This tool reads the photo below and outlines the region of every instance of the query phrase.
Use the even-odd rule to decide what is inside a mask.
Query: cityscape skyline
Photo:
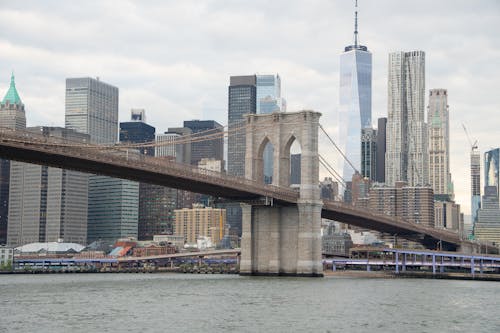
[[[283,80],[283,93],[287,98],[289,111],[307,108],[323,112],[322,123],[333,135],[336,131],[335,116],[338,105],[338,56],[352,39],[352,15],[353,3],[317,1],[306,11],[297,3],[287,3],[285,15],[270,15],[277,21],[272,23],[265,11],[283,5],[279,2],[250,9],[242,5],[228,4],[223,8],[185,3],[168,5],[168,14],[177,15],[184,10],[195,9],[194,14],[167,24],[167,19],[145,15],[150,8],[137,8],[126,2],[122,3],[123,11],[104,33],[103,41],[99,38],[90,46],[91,38],[85,37],[84,27],[98,28],[98,22],[107,22],[100,16],[90,21],[79,16],[96,7],[109,7],[110,3],[91,4],[82,8],[82,14],[70,11],[64,4],[55,8],[50,1],[44,10],[36,5],[7,4],[0,11],[0,24],[7,37],[1,38],[0,73],[6,77],[0,81],[0,91],[6,91],[11,70],[15,71],[17,84],[27,109],[28,125],[64,126],[64,78],[94,75],[120,88],[120,121],[126,121],[130,108],[139,107],[147,110],[150,123],[162,131],[187,119],[213,119],[226,125],[227,99],[227,77],[247,73],[279,73]],[[359,11],[363,24],[361,42],[370,46],[373,56],[373,108],[372,123],[379,117],[387,115],[387,59],[390,51],[420,49],[426,52],[426,95],[431,88],[445,88],[449,91],[451,167],[451,174],[469,174],[469,149],[460,124],[465,123],[473,138],[478,140],[481,153],[498,145],[495,123],[486,121],[480,122],[475,119],[493,119],[498,106],[494,91],[499,76],[482,64],[489,63],[493,69],[499,60],[495,33],[500,6],[492,1],[478,7],[459,2],[432,5],[434,11],[426,11],[430,3],[407,4],[385,1],[378,4],[361,2]],[[190,20],[207,14],[207,22],[184,32],[192,44],[196,44],[197,34],[208,26],[211,39],[198,47],[209,55],[204,58],[191,56],[190,47],[181,43],[167,50],[173,54],[158,60],[143,50],[154,51],[162,37],[171,37],[166,29],[158,29],[158,34],[141,42],[136,54],[122,53],[119,42],[141,40],[141,34],[165,24],[191,27]],[[230,39],[234,35],[212,20],[219,17],[232,21],[248,17],[254,22],[263,22],[252,38],[249,33],[252,29],[244,26],[242,34],[249,38],[247,46]],[[455,180],[456,200],[468,215],[470,203],[470,177],[459,177]],[[121,20],[132,17],[141,22],[148,20],[137,34],[128,36],[125,30],[116,31]],[[260,40],[268,49],[249,58],[253,43]],[[387,7],[393,11],[391,22],[374,22]],[[282,52],[275,53],[268,43],[280,36]],[[414,30],[403,27],[397,32],[389,26],[406,21],[405,27],[420,27]],[[440,30],[439,39],[433,37],[432,28],[439,18]],[[429,28],[411,23],[415,16],[428,23]],[[52,39],[43,43],[36,36],[50,33]],[[110,35],[117,34],[116,42],[104,44],[104,39],[111,40]],[[74,48],[77,37],[83,37],[83,45]],[[295,45],[314,52],[296,52]],[[265,29],[275,23],[278,28],[272,28],[266,36]],[[220,58],[211,64],[215,50]],[[65,24],[76,27],[64,29]],[[444,10],[450,14],[442,18]],[[22,28],[15,22],[24,22]],[[340,159],[332,153],[331,159]],[[162,13],[157,4],[155,10]]]

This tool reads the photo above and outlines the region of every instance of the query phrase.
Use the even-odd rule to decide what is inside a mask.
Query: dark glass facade
[[[241,125],[244,119],[244,114],[256,114],[256,75],[249,76],[234,76],[230,78],[230,85],[228,89],[228,130],[231,131]],[[239,130],[228,137],[228,174],[236,176],[244,177],[245,169],[245,148],[246,138],[244,130]]]
[[[376,182],[385,183],[385,164],[386,142],[386,131],[387,117],[379,118],[378,119],[377,137],[376,146],[376,150],[377,148],[376,155]]]
[[[139,183],[139,201],[138,224],[138,240],[152,240],[155,234],[164,234],[172,231],[172,226],[174,219],[174,210],[177,204],[177,190],[172,188],[146,183]],[[129,122],[124,122],[120,123],[120,142],[140,143],[147,142],[155,141],[155,128],[141,121],[133,121]],[[141,154],[155,156],[155,147],[141,149]]]
[[[372,128],[363,128],[361,135],[361,175],[371,180],[375,180],[376,178],[377,146],[376,148],[377,138],[377,131]]]
[[[155,129],[154,127],[142,122],[132,121],[134,122],[124,122],[120,123],[120,142],[141,143],[147,142],[151,142],[155,140]],[[150,156],[154,156],[155,151],[154,147],[149,147],[141,150],[141,154],[149,155]]]
[[[202,158],[212,158],[223,161],[223,138],[221,137],[213,140],[206,140],[191,143],[191,165],[197,165]],[[184,121],[184,127],[189,129],[193,132],[193,137],[209,135],[219,133],[223,133],[223,126],[213,120],[192,120],[190,121]]]
[[[256,114],[257,86],[256,88],[257,79],[254,74],[249,76],[232,76],[230,79],[230,84],[228,88],[228,129],[232,135],[229,135],[228,140],[227,171],[229,175],[245,177],[245,157],[246,137],[244,129],[235,132],[231,132],[240,126],[244,120],[244,114]],[[230,227],[230,232],[241,237],[241,227],[242,221],[241,208],[238,203],[226,205],[227,222]]]

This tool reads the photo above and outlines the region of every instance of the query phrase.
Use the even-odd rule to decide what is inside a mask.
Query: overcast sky
[[[336,119],[339,85],[339,55],[353,39],[353,0],[265,1],[124,1],[0,1],[0,94],[4,94],[8,87],[11,70],[15,72],[18,91],[25,105],[28,126],[41,125],[64,126],[64,106],[65,78],[87,76],[97,77],[120,88],[120,121],[128,121],[131,108],[145,108],[148,122],[162,132],[189,119],[215,119],[223,125],[227,124],[227,89],[230,75],[279,73],[282,79],[282,94],[287,100],[289,111],[312,109],[324,113],[321,122],[334,136],[337,129]],[[389,0],[359,0],[360,40],[373,54],[373,119],[387,114],[387,74],[388,52],[422,50],[426,52],[426,90],[433,88],[448,88],[450,112],[452,178],[455,184],[456,198],[467,215],[470,209],[469,145],[461,124],[466,125],[473,139],[478,139],[481,152],[500,145],[500,1],[431,0],[407,1]],[[339,159],[323,137],[319,152],[333,160]]]

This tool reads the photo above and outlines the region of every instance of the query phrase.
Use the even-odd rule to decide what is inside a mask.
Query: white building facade
[[[392,186],[398,181],[405,181],[410,186],[424,186],[428,184],[428,163],[427,126],[425,122],[425,51],[411,51],[409,52],[394,52],[389,54],[388,93],[388,117],[386,131],[386,159],[385,168],[387,185]]]
[[[429,181],[435,195],[442,195],[447,196],[449,200],[453,200],[453,187],[450,170],[449,143],[449,109],[447,101],[447,89],[432,89],[429,93],[428,116],[429,159]]]

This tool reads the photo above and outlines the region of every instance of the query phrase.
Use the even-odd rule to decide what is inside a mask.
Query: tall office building
[[[230,175],[245,177],[245,157],[246,137],[244,128],[238,130],[244,123],[244,114],[256,114],[257,87],[256,86],[257,80],[256,75],[250,75],[248,76],[230,76],[230,84],[228,88],[228,130],[232,135],[228,135],[227,173]],[[241,225],[242,221],[241,208],[239,203],[229,203],[224,205],[227,213],[227,222],[230,227],[230,232],[235,235],[241,235]]]
[[[17,91],[15,84],[15,79],[14,74],[11,74],[10,86],[6,94],[0,103],[0,126],[6,128],[17,130],[21,130],[26,128],[25,108]],[[7,240],[8,217],[9,197],[10,171],[10,160],[0,159],[0,245],[6,244]]]
[[[471,162],[471,213],[472,231],[474,231],[474,226],[478,219],[478,211],[481,207],[481,186],[480,163],[480,154],[476,147],[473,146],[471,152],[470,158]]]
[[[87,236],[89,242],[99,239],[112,240],[128,236],[137,237],[139,184],[136,182],[91,174],[89,181],[89,188]],[[66,107],[65,120],[66,128],[72,129],[82,133],[89,134],[91,142],[101,144],[115,144],[118,140],[118,101],[119,95],[118,88],[96,79],[88,78],[66,78]]]
[[[447,198],[447,201],[452,201],[454,196],[450,170],[449,145],[449,110],[447,100],[447,89],[431,89],[429,93],[428,118],[429,161],[429,182],[434,191],[434,195],[443,198]]]
[[[361,138],[361,176],[369,179],[372,181],[376,181],[377,161],[377,131],[372,128],[363,128]]]
[[[377,141],[376,145],[377,149],[376,156],[376,182],[381,183],[385,183],[385,164],[386,142],[386,132],[387,118],[383,117],[378,119],[377,136]]]
[[[262,75],[256,74],[256,114],[266,114],[276,112],[286,112],[286,101],[281,96],[281,79],[278,74],[274,75]]]
[[[0,121],[1,127],[7,128],[15,130],[21,130],[26,128],[26,123],[25,108],[23,104],[16,88],[14,75],[12,73],[9,88],[6,94],[0,103]]]
[[[386,183],[392,187],[398,181],[407,181],[409,186],[425,186],[428,182],[428,157],[427,134],[424,109],[425,89],[425,53],[421,51],[412,51],[410,52],[395,52],[389,54],[388,95],[388,117],[386,131],[387,138],[386,147]]]
[[[358,43],[358,27],[357,8],[356,6],[355,17],[354,44],[345,47],[344,51],[340,56],[340,90],[339,95],[340,99],[339,110],[339,136],[338,141],[343,149],[347,157],[358,170],[361,164],[361,153],[360,149],[361,135],[362,128],[367,127],[371,127],[371,107],[372,99],[371,95],[372,85],[372,54],[368,51],[367,47]],[[354,171],[348,163],[344,162],[343,173],[343,178],[348,180],[352,178]]]
[[[482,200],[482,205],[478,212],[478,220],[474,226],[474,236],[476,240],[492,242],[500,246],[500,212],[498,192],[497,186],[491,185],[486,185],[484,188],[484,194]]]
[[[92,175],[89,184],[88,234],[87,237],[88,244],[97,240],[114,241],[119,238],[130,237],[138,238],[139,183],[131,181],[101,176],[96,176]]]
[[[176,190],[157,185],[141,182],[139,185],[138,226],[137,236],[139,240],[152,240],[155,234],[165,233],[173,221],[173,210],[177,201]],[[120,143],[143,143],[155,141],[155,128],[145,122],[146,116],[144,109],[131,109],[131,122],[120,122]],[[139,153],[153,157],[155,153],[155,147],[139,148]]]
[[[13,161],[11,165],[9,218],[7,243],[11,246],[19,246],[34,242],[55,242],[61,239],[65,242],[71,242],[85,244],[87,237],[87,216],[88,174],[74,171]],[[44,136],[61,137],[76,142],[89,142],[88,135],[76,132],[68,129],[57,127],[32,127],[27,130]]]
[[[190,129],[192,132],[192,139],[196,138],[197,136],[214,135],[215,138],[191,143],[191,164],[196,166],[202,158],[213,158],[223,160],[223,151],[224,151],[222,134],[224,130],[222,125],[213,120],[192,120],[190,121],[184,121],[184,127]]]
[[[484,193],[481,206],[477,213],[477,222],[474,226],[474,236],[477,240],[493,242],[498,245],[500,245],[500,218],[499,195],[499,190],[500,184],[499,180],[500,162],[500,148],[495,148],[484,153],[484,178],[485,180]]]
[[[231,132],[237,128],[242,126],[244,119],[243,115],[248,114],[256,114],[256,75],[248,76],[230,76],[230,85],[228,89],[228,130]],[[236,134],[229,135],[228,140],[228,159],[227,163],[228,167],[228,174],[231,175],[245,177],[245,152],[246,138],[244,129],[240,129]]]
[[[156,219],[161,222],[155,225],[160,227],[159,233],[169,233],[173,232],[173,224],[175,220],[175,216],[174,209],[189,206],[198,199],[199,195],[190,192],[161,186],[154,185],[149,188],[152,190],[151,196],[157,199],[142,203],[148,205],[150,210],[156,214]],[[191,164],[191,144],[185,142],[181,144],[172,144],[156,147],[155,157],[161,159],[170,159],[179,163]],[[172,142],[186,139],[192,133],[191,129],[183,127],[177,128],[170,128],[163,134],[159,134],[155,137],[157,142]],[[141,235],[141,228],[139,231]]]
[[[99,78],[95,79],[89,77],[85,78],[70,78],[66,79],[66,98],[65,127],[71,129],[90,135],[90,140],[94,143],[108,144],[117,142],[118,130],[118,101],[119,95],[118,88],[100,81]]]
[[[279,75],[256,75],[256,114],[268,114],[276,112],[286,112],[286,101],[281,96],[281,79]],[[271,184],[273,175],[274,149],[272,144],[268,143],[263,152],[264,168],[263,172],[264,176],[264,183]]]

